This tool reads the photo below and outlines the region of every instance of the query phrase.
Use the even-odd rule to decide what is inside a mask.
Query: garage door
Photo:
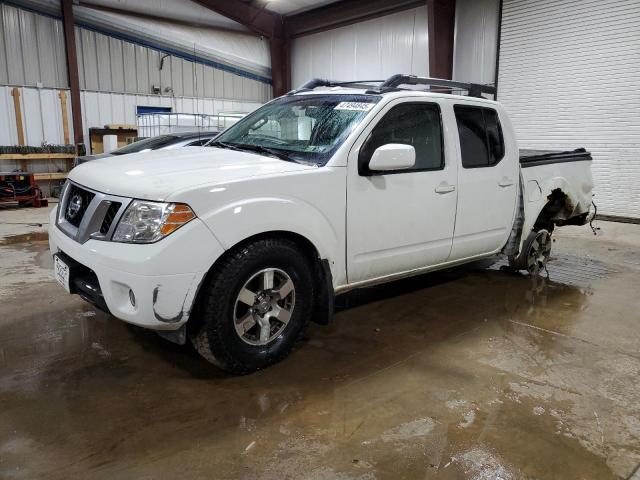
[[[640,0],[504,0],[499,61],[498,98],[508,110],[515,126],[522,147],[567,149],[582,145],[593,153],[594,161],[595,201],[602,214],[640,219]]]

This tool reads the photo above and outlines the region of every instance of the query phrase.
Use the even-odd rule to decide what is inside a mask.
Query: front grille
[[[64,213],[65,220],[76,227],[79,227],[82,220],[89,205],[95,196],[94,193],[83,189],[71,183],[69,194],[67,196]]]
[[[121,203],[117,202],[112,202],[106,212],[103,220],[101,225],[100,232],[101,234],[106,235],[110,228],[117,213],[121,206]]]

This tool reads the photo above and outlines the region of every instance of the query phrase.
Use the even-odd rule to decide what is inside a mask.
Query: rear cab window
[[[458,129],[461,152],[462,168],[475,168],[490,167],[499,163],[504,156],[505,151],[503,135],[497,112],[493,108],[462,105],[455,105],[454,110]]]

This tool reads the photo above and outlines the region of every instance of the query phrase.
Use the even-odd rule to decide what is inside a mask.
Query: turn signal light
[[[160,230],[163,236],[166,236],[191,220],[195,218],[195,214],[187,204],[175,204],[168,208],[172,209],[166,218]]]

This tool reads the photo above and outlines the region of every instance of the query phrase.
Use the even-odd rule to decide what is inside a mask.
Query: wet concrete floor
[[[640,226],[603,223],[600,237],[593,237],[586,227],[559,229],[549,280],[535,279],[477,265],[356,292],[339,298],[339,311],[331,327],[312,325],[289,359],[264,371],[245,377],[228,376],[200,359],[191,348],[172,345],[152,333],[115,320],[63,291],[46,275],[51,265],[44,236],[18,239],[24,232],[0,240],[0,478],[42,479],[254,479],[608,479],[631,478],[640,462],[640,309]]]

